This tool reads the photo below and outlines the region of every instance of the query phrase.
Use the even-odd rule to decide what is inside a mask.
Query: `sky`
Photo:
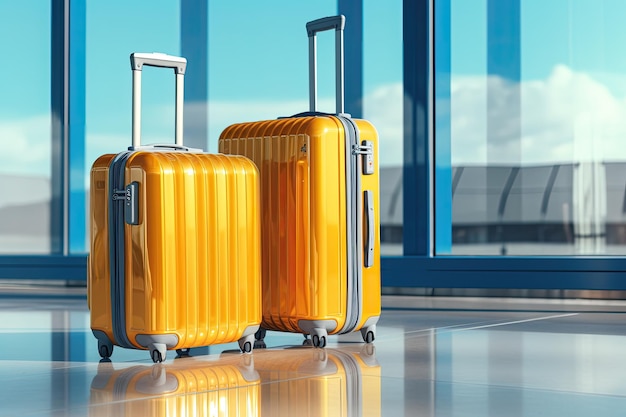
[[[521,0],[521,78],[522,138],[507,136],[507,108],[500,108],[497,119],[502,121],[502,141],[486,144],[486,86],[503,97],[515,90],[503,80],[486,74],[486,0],[451,0],[451,158],[453,164],[485,164],[487,152],[502,162],[520,162],[520,155],[511,155],[510,146],[521,149],[521,162],[528,164],[566,162],[590,156],[596,159],[626,159],[626,147],[620,146],[626,128],[626,54],[621,53],[626,37],[620,17],[626,16],[626,2],[619,0]],[[304,1],[276,0],[270,4],[248,0],[213,0],[209,2],[209,151],[216,151],[218,134],[231,123],[267,119],[308,110],[307,36],[304,28],[306,21],[337,13],[335,0]],[[106,2],[87,2],[86,109],[86,162],[88,167],[99,154],[122,151],[130,142],[130,71],[128,57],[131,51],[155,51],[178,54],[180,50],[180,13],[178,0],[138,1],[113,0]],[[0,31],[4,52],[16,65],[0,66],[0,136],[11,139],[11,145],[0,154],[0,174],[49,176],[50,1],[0,2]],[[402,160],[402,1],[364,0],[364,117],[372,121],[379,131],[381,145],[380,166],[398,166]],[[143,99],[143,132],[147,142],[170,142],[173,125],[173,78],[171,72],[147,68],[144,72]],[[319,35],[320,61],[320,110],[334,111],[332,43],[330,32]],[[6,41],[18,37],[20,42]]]
[[[335,0],[304,1],[274,0],[270,8],[267,3],[244,0],[211,0],[209,4],[209,151],[216,151],[218,134],[231,123],[279,117],[308,110],[308,41],[305,28],[306,21],[337,14]],[[124,150],[130,142],[131,74],[128,57],[132,51],[163,52],[176,55],[180,53],[180,13],[178,0],[140,1],[111,0],[106,2],[87,2],[86,101],[86,160],[88,167],[99,154]],[[13,144],[0,157],[0,173],[49,176],[50,132],[50,3],[44,0],[26,2],[0,2],[0,32],[2,39],[21,38],[21,43],[4,42],[4,50],[25,68],[19,71],[5,64],[0,71],[0,135],[12,138]],[[370,29],[365,36],[364,92],[373,97],[381,95],[381,91],[392,91],[397,102],[378,111],[378,107],[365,100],[365,111],[384,124],[390,123],[380,116],[400,106],[401,94],[397,87],[402,77],[401,0],[382,3],[372,0],[365,0],[364,20]],[[143,135],[146,142],[168,142],[173,129],[173,78],[171,72],[147,67],[143,77]],[[331,31],[318,34],[319,110],[334,111],[334,39]],[[401,161],[401,141],[396,140],[400,147],[395,152],[396,161]],[[193,70],[193,62],[188,62],[188,72]],[[34,23],[25,27],[24,20]],[[396,115],[394,123],[402,120]]]

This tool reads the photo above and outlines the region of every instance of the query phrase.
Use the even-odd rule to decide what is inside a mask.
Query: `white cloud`
[[[626,160],[626,97],[617,97],[612,91],[626,92],[626,77],[611,77],[611,90],[604,84],[588,74],[574,71],[566,66],[558,65],[547,79],[526,81],[519,86],[513,85],[498,77],[468,76],[454,76],[451,85],[451,140],[453,164],[478,164],[491,163],[515,163],[532,164],[598,160]],[[0,173],[8,174],[50,176],[50,115],[41,115],[20,119],[0,120],[0,136],[8,144],[0,154]],[[403,91],[401,83],[390,83],[376,88],[364,97],[364,117],[372,122],[378,131],[381,145],[380,166],[398,165],[402,162],[403,122]],[[308,100],[291,101],[214,101],[209,103],[209,151],[216,152],[219,133],[231,123],[272,119],[308,110]],[[130,123],[125,123],[129,132],[118,133],[119,123],[112,126],[113,132],[92,132],[87,125],[86,172],[98,154],[120,152],[130,144]],[[172,105],[151,107],[147,106],[144,113],[144,130],[149,138],[148,142],[172,142],[173,113]],[[521,98],[521,142],[508,100],[515,100],[518,94]],[[493,98],[501,104],[493,108],[489,128],[491,139],[487,142],[487,85]],[[324,111],[334,111],[334,98],[322,98],[318,107]],[[198,111],[207,111],[205,106],[199,106]],[[188,116],[194,112],[192,107],[187,109]]]
[[[379,166],[397,166],[402,164],[403,158],[403,90],[402,83],[394,83],[380,86],[364,97],[364,102],[363,117],[371,122],[376,128],[378,132],[380,149],[379,154]]]
[[[50,115],[38,115],[19,119],[0,120],[0,136],[3,142],[3,149],[0,153],[0,173],[5,174],[17,175],[50,177],[51,163],[51,143],[50,139],[51,129]]]
[[[587,74],[574,71],[563,65],[557,65],[547,79],[527,81],[517,86],[498,77],[453,77],[451,92],[452,108],[452,164],[521,163],[526,165],[548,163],[613,160],[626,160],[626,148],[623,144],[626,137],[626,100],[617,97],[603,84]],[[487,143],[487,91],[498,105],[492,107],[489,123],[490,139]],[[521,121],[516,118],[516,111],[508,103],[521,97]]]

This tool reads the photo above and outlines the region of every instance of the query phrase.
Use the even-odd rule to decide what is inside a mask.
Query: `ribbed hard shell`
[[[260,228],[258,170],[248,158],[211,154],[139,151],[131,154],[125,167],[125,185],[136,181],[139,185],[139,225],[124,225],[125,251],[124,255],[126,331],[130,342],[141,348],[134,338],[138,335],[176,334],[179,342],[173,349],[194,347],[237,341],[250,326],[258,326],[261,320],[260,275]],[[108,169],[114,155],[105,155],[94,163],[91,174],[91,238],[89,287],[92,329],[104,331],[114,342],[111,319],[108,211]]]
[[[237,124],[227,127],[220,136],[218,149],[220,153],[244,155],[253,160],[259,169],[261,178],[263,287],[263,327],[272,330],[304,332],[299,325],[300,320],[333,320],[338,326],[328,333],[338,333],[346,321],[347,297],[347,250],[364,251],[347,240],[346,169],[346,149],[344,127],[336,117],[298,117]],[[381,311],[380,294],[379,176],[377,168],[373,175],[362,175],[361,190],[372,190],[374,195],[375,225],[374,266],[363,268],[361,284],[362,313],[357,329],[361,328],[370,317],[378,317]],[[368,121],[356,120],[361,139],[374,142],[374,159],[378,160],[378,136],[376,130]]]

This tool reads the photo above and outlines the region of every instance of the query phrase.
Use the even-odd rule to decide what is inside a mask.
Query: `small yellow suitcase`
[[[258,345],[263,347],[264,329],[310,334],[314,346],[325,347],[328,334],[340,334],[360,330],[366,343],[374,340],[376,324],[381,313],[380,271],[378,135],[374,126],[366,120],[354,119],[343,113],[343,42],[344,16],[335,16],[307,23],[310,57],[310,85],[311,111],[286,118],[235,124],[227,127],[220,135],[219,152],[242,155],[252,158],[259,169],[261,178],[262,254],[262,295],[263,313],[262,328],[257,334]],[[316,32],[335,29],[337,50],[337,114],[316,113]]]
[[[103,155],[96,160],[91,169],[90,214],[91,238],[88,278],[88,303],[91,315],[91,327],[98,342],[99,353],[104,358],[110,357],[114,345],[138,349],[147,349],[155,362],[164,361],[168,349],[185,350],[195,347],[238,341],[242,351],[251,352],[261,319],[259,176],[256,166],[246,157],[205,153],[182,146],[182,113],[185,59],[161,54],[135,54],[130,55],[133,78],[133,146],[125,153]],[[140,146],[140,124],[141,72],[143,65],[174,68],[176,75],[176,145]]]
[[[337,416],[354,417],[373,417],[381,415],[381,369],[376,358],[374,346],[367,343],[361,350],[296,348],[281,350],[278,357],[275,350],[255,353],[255,370],[259,374],[261,383],[261,412],[262,416],[283,417],[297,416],[302,417]]]
[[[258,417],[260,413],[260,378],[253,365],[251,355],[245,355],[237,364],[230,361],[211,362],[186,359],[169,364],[147,365],[138,365],[116,371],[110,363],[100,364],[97,375],[93,379],[91,385],[89,415],[93,417],[102,416],[155,416],[232,417]]]

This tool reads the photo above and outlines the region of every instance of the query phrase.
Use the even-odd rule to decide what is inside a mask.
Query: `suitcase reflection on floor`
[[[308,347],[262,350],[250,355],[224,353],[218,361],[207,361],[200,357],[181,358],[167,364],[139,365],[118,369],[111,363],[101,363],[91,385],[90,416],[159,415],[230,416],[379,416],[381,412],[381,370],[375,355],[375,347],[369,344],[350,347],[320,349]]]
[[[374,344],[350,347],[318,349],[307,347],[297,347],[274,351],[255,351],[255,369],[261,377],[261,416],[381,416],[381,369],[376,358]]]
[[[215,362],[183,358],[167,364],[139,365],[116,370],[112,363],[101,363],[91,385],[90,408],[89,416],[157,416],[161,415],[202,416],[259,416],[260,378],[253,365],[253,357],[249,355],[232,355],[231,360],[222,360]]]

